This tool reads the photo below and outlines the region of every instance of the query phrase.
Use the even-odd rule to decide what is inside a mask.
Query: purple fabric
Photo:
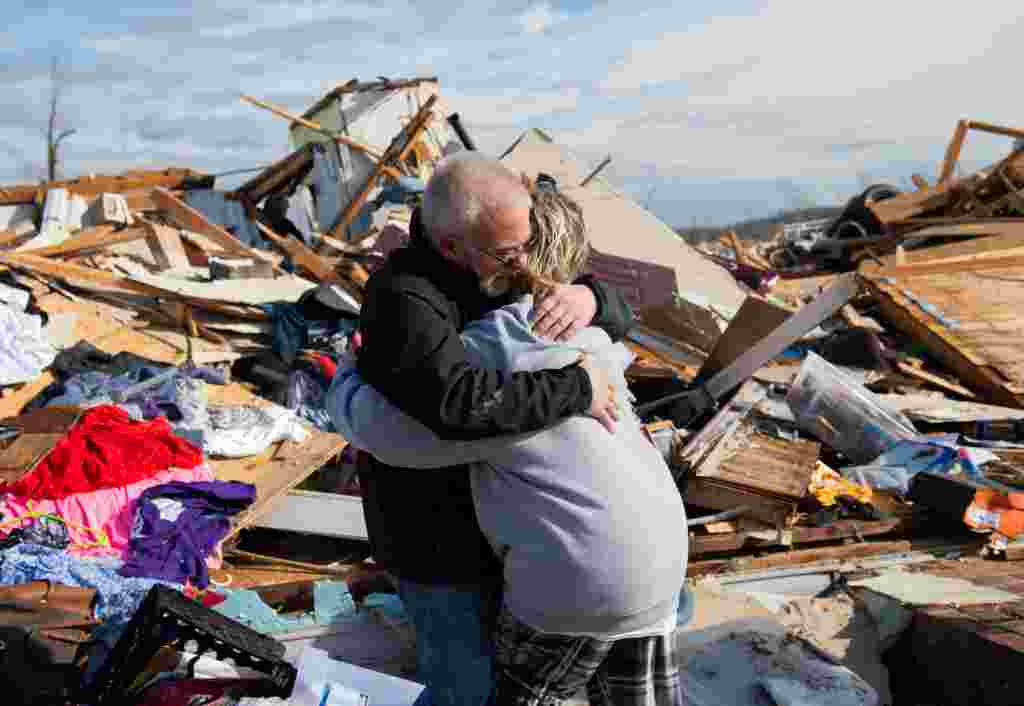
[[[119,573],[124,576],[162,579],[182,584],[188,581],[200,588],[206,588],[209,582],[206,560],[230,530],[230,518],[250,506],[257,496],[254,485],[238,482],[209,481],[192,483],[172,482],[147,489],[138,500],[131,541],[125,563]]]

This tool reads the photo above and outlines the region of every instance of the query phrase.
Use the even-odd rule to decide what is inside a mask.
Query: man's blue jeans
[[[428,686],[417,700],[415,706],[484,706],[489,700],[494,682],[494,667],[493,620],[499,604],[498,589],[489,585],[427,585],[399,579],[399,594],[415,629],[418,675]]]

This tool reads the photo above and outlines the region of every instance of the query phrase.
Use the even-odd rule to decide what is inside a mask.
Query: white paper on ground
[[[365,695],[368,706],[411,706],[425,687],[418,683],[363,668],[330,658],[325,651],[308,646],[303,652],[299,663],[297,680],[289,703],[293,706],[320,706],[326,684],[332,684],[331,693],[341,697],[352,692]],[[340,701],[338,703],[348,706],[348,702]]]

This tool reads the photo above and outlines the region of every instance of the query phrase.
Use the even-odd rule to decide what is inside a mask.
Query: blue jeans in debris
[[[488,702],[494,683],[494,621],[500,600],[498,587],[490,585],[427,585],[399,579],[399,595],[415,629],[418,676],[428,686],[413,706],[483,706]]]

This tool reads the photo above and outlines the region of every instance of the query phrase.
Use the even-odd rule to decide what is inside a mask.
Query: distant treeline
[[[743,221],[728,225],[716,226],[676,227],[676,232],[692,245],[718,240],[724,230],[734,230],[741,240],[760,241],[770,240],[775,235],[778,225],[782,224],[836,217],[842,209],[838,207],[810,207],[781,211],[773,216]]]

